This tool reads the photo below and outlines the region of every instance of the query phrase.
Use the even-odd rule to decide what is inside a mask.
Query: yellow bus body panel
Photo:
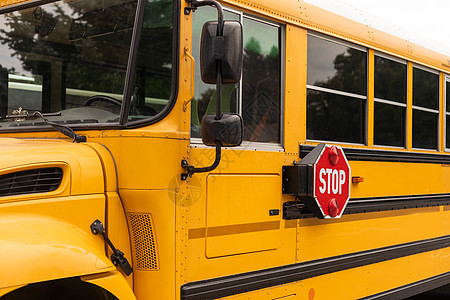
[[[81,230],[72,224],[65,222],[60,219],[52,218],[37,214],[13,213],[1,213],[0,225],[0,233],[2,237],[0,244],[0,254],[6,258],[3,262],[3,268],[8,272],[2,272],[0,279],[1,288],[15,286],[25,283],[31,283],[56,279],[103,272],[116,269],[110,260],[105,256],[102,240],[93,235]],[[53,206],[43,204],[40,209],[53,209]],[[97,200],[89,199],[90,204],[94,205]]]
[[[56,190],[45,193],[36,193],[17,195],[0,198],[0,234],[2,238],[0,242],[0,253],[9,259],[3,261],[3,266],[9,272],[3,272],[0,281],[3,294],[26,284],[62,278],[108,272],[116,269],[105,252],[105,245],[101,236],[91,234],[90,225],[94,220],[99,219],[105,223],[106,200],[109,205],[108,216],[116,221],[108,229],[118,248],[124,251],[131,263],[131,253],[128,232],[122,206],[118,197],[114,164],[106,148],[97,144],[75,144],[62,140],[32,140],[1,138],[0,147],[3,158],[0,162],[0,175],[20,171],[51,167],[60,167],[63,171],[62,183]],[[129,290],[132,285],[132,276],[127,279],[120,273]],[[103,173],[108,174],[105,181]],[[110,191],[105,194],[105,189]]]
[[[87,136],[88,144],[72,144],[68,138],[57,132],[5,133],[0,141],[0,175],[37,166],[60,166],[65,174],[60,189],[49,193],[24,195],[0,198],[0,254],[9,258],[0,277],[0,294],[33,282],[75,276],[109,290],[120,299],[179,299],[181,286],[193,282],[293,264],[450,235],[450,207],[439,206],[345,215],[339,220],[304,219],[300,220],[283,220],[283,202],[294,201],[294,197],[282,194],[281,185],[282,167],[299,160],[299,145],[318,145],[306,138],[306,97],[307,31],[311,30],[360,45],[368,48],[368,74],[373,73],[374,52],[379,51],[408,61],[408,75],[412,75],[412,64],[417,63],[445,73],[450,73],[447,57],[303,2],[282,0],[222,0],[223,5],[280,23],[285,31],[284,93],[283,104],[282,144],[274,151],[247,148],[223,149],[222,163],[210,174],[199,173],[181,182],[181,160],[186,159],[197,167],[208,166],[214,159],[214,149],[190,142],[190,109],[182,110],[194,84],[191,77],[191,61],[184,55],[184,48],[192,49],[192,16],[183,13],[186,2],[181,0],[179,45],[178,98],[171,112],[158,123],[135,129],[76,131]],[[450,252],[448,247],[309,278],[303,280],[226,297],[232,299],[354,299],[371,295],[448,272]],[[450,193],[450,168],[445,164],[350,161],[353,176],[365,177],[364,183],[351,185],[351,198]],[[102,238],[90,233],[89,226],[96,217],[104,222],[115,245],[124,252],[135,270],[129,278],[111,264]],[[373,147],[373,133],[367,133],[367,145],[343,145],[352,148],[394,150],[435,154],[439,152],[412,149],[412,81],[408,80],[406,148]],[[368,131],[373,131],[373,75],[368,75]],[[16,0],[0,1],[1,8],[28,1]],[[131,224],[131,217],[144,217],[147,223]],[[440,151],[444,150],[444,128],[441,124]],[[146,265],[149,254],[154,256],[151,266]],[[151,224],[152,228],[141,231],[143,224]],[[270,210],[278,210],[279,214],[270,215]],[[444,107],[442,88],[440,106]]]
[[[41,194],[31,194],[26,196],[32,198],[47,197],[51,195],[57,196],[99,194],[104,192],[104,182],[102,166],[98,156],[95,151],[86,145],[69,143],[63,140],[36,140],[24,139],[2,138],[0,141],[0,151],[2,154],[2,159],[0,162],[0,175],[7,173],[42,167],[59,166],[65,171],[63,183],[58,190],[49,193]],[[22,195],[4,198],[0,198],[0,202],[19,200],[25,197]]]

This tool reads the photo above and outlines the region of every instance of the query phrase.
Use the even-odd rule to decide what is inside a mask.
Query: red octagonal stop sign
[[[351,169],[342,148],[338,146],[325,145],[314,164],[314,173],[313,196],[323,217],[326,218],[340,218],[348,202],[350,195],[350,191]]]

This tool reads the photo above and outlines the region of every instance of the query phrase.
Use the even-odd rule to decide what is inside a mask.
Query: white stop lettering
[[[346,176],[345,171],[341,170],[326,168],[321,168],[319,172],[319,176],[320,184],[319,189],[320,193],[325,194],[337,194],[342,195],[342,187],[346,181]]]

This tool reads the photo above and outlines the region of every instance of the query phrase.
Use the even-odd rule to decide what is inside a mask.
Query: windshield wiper
[[[29,114],[12,115],[8,115],[4,118],[12,119],[11,118],[17,119],[16,118],[30,119],[33,118],[38,118],[42,119],[45,123],[51,126],[58,131],[63,134],[73,139],[72,143],[73,142],[77,142],[78,143],[82,142],[86,142],[86,136],[75,133],[73,129],[65,125],[59,124],[48,120],[46,117],[55,116],[61,116],[61,113],[42,113],[38,111],[33,112],[35,113]]]

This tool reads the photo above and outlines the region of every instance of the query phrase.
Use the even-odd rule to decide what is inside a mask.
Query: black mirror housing
[[[214,114],[207,114],[203,116],[201,125],[202,131],[202,140],[205,145],[210,146],[216,146],[216,141],[221,142],[221,145],[225,147],[235,147],[241,145],[243,138],[243,121],[241,116],[237,114],[223,114],[221,120],[216,120]]]
[[[222,61],[222,82],[225,84],[233,84],[239,82],[241,77],[243,57],[242,48],[243,50],[243,36],[241,23],[237,21],[224,21],[223,32],[223,36],[217,36],[217,21],[209,21],[204,24],[202,31],[201,45],[200,62],[201,75],[202,81],[208,84],[217,84],[217,60]]]

